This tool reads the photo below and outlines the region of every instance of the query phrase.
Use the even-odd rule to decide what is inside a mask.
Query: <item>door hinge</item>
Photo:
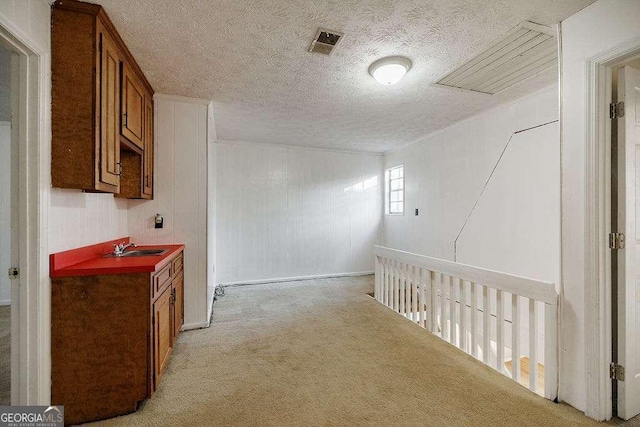
[[[624,367],[615,363],[611,363],[610,366],[610,378],[614,380],[623,381],[625,380],[625,372]]]
[[[615,119],[624,117],[625,113],[625,107],[624,102],[620,102],[616,103],[611,103],[610,106],[610,117],[611,119]]]
[[[610,233],[609,236],[609,248],[612,249],[624,249],[625,245],[625,237],[623,233]]]
[[[17,267],[10,267],[8,271],[8,275],[11,280],[18,279],[20,276],[20,269]]]

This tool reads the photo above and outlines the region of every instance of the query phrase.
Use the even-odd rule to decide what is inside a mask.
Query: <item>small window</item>
[[[404,212],[404,169],[402,165],[385,170],[385,214],[390,215],[402,215]]]

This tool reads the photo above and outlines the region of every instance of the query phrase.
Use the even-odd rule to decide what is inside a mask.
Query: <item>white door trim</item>
[[[635,39],[600,53],[586,61],[587,85],[587,127],[585,177],[585,260],[584,264],[585,284],[585,382],[586,386],[585,401],[586,415],[597,420],[606,420],[612,418],[612,398],[611,381],[609,377],[609,366],[611,362],[611,254],[608,248],[608,235],[610,231],[611,202],[610,185],[611,161],[610,155],[611,141],[611,125],[608,106],[612,98],[612,78],[611,67],[639,53],[640,49],[640,39]]]
[[[21,272],[17,305],[20,333],[16,339],[18,360],[12,360],[12,404],[30,405],[50,403],[50,283],[48,271],[48,225],[50,174],[50,57],[49,46],[40,46],[0,13],[0,42],[12,51],[19,54],[19,102],[16,121],[18,128],[19,147],[20,234],[20,263]]]

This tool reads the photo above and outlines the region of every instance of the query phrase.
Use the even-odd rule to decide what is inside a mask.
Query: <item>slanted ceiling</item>
[[[438,81],[438,85],[452,87],[490,94],[494,94],[554,67],[558,66],[558,47],[555,29],[525,21],[499,39],[489,48],[454,70]]]

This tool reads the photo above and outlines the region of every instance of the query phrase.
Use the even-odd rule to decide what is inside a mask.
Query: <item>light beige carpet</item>
[[[596,424],[571,407],[550,402],[534,394],[384,307],[365,294],[373,289],[373,278],[368,277],[331,279],[227,288],[226,295],[216,302],[211,329],[182,333],[158,391],[137,413],[103,422],[107,426],[357,426],[361,425],[470,426],[575,426]]]
[[[11,399],[11,317],[11,306],[0,306],[0,406],[6,406],[10,405]]]

